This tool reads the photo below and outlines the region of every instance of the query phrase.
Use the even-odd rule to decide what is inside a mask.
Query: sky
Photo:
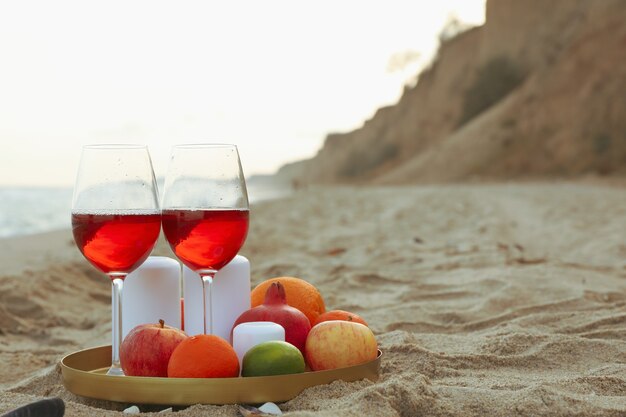
[[[185,143],[224,142],[237,143],[246,175],[272,173],[285,163],[314,156],[328,133],[353,130],[373,115],[377,108],[397,102],[405,84],[433,59],[438,43],[438,34],[451,15],[473,25],[483,24],[485,0],[409,0],[225,1],[33,1],[0,1],[0,186],[13,185],[71,186],[74,182],[82,145],[97,143],[143,143],[149,146],[157,176],[165,175],[171,145]]]

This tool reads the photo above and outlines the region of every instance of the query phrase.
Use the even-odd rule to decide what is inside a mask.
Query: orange
[[[213,335],[196,335],[196,336],[185,338],[173,351],[168,364],[168,377],[183,378],[218,378],[239,377],[239,360],[234,350],[230,344],[220,337]]]
[[[273,282],[280,281],[284,287],[286,295],[287,304],[298,309],[305,314],[311,323],[314,323],[318,316],[325,312],[325,305],[322,297],[319,291],[311,284],[301,279],[292,277],[278,277],[269,279],[261,283],[254,288],[251,293],[251,305],[254,307],[263,304],[267,290]]]
[[[356,314],[349,312],[341,310],[333,310],[324,313],[317,317],[316,322],[312,323],[312,327],[322,322],[334,320],[349,321],[359,323],[368,326],[368,325],[364,319]]]

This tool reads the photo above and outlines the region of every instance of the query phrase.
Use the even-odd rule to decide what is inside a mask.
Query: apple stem
[[[164,329],[164,325],[165,323],[163,319],[159,319],[159,323],[162,329],[163,327]]]

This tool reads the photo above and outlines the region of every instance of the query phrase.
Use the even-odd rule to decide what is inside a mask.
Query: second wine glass
[[[236,145],[220,144],[197,144],[174,146],[166,178],[162,206],[162,222],[164,234],[176,256],[188,267],[201,276],[203,292],[204,334],[212,334],[213,322],[212,308],[207,308],[206,298],[211,299],[211,285],[216,273],[235,257],[244,243],[247,235],[249,222],[249,205],[245,181]]]

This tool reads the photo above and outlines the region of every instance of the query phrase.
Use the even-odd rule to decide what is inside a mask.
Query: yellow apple
[[[374,334],[368,327],[358,323],[345,321],[325,321],[314,326],[308,334],[305,350],[307,362],[312,370],[328,370],[356,365],[373,360],[377,357],[378,349]]]

